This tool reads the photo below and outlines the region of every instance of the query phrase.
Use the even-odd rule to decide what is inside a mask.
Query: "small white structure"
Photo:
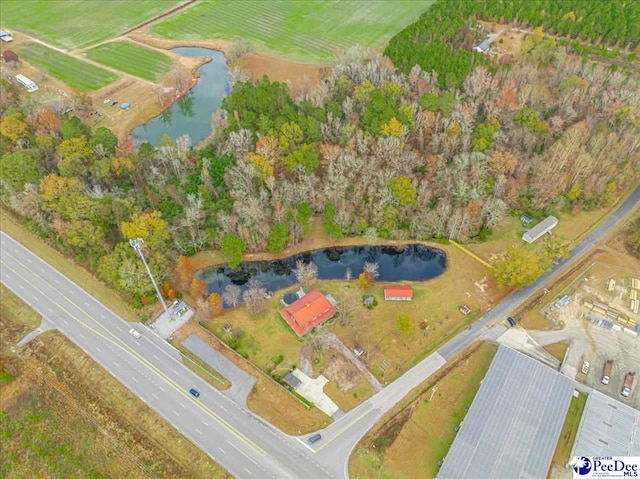
[[[0,39],[3,41],[8,43],[13,41],[13,37],[11,35],[8,31],[0,30]]]
[[[553,216],[549,216],[532,228],[523,234],[522,239],[528,243],[532,243],[538,239],[545,234],[550,232],[558,223],[558,219]]]
[[[26,88],[28,92],[33,92],[38,90],[38,87],[35,82],[34,82],[25,76],[21,74],[17,74],[15,78],[22,85]]]

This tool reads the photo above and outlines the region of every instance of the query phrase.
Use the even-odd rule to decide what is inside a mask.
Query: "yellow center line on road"
[[[53,299],[49,298],[51,302],[68,315],[79,324],[118,348],[136,358],[154,372],[158,376],[182,395],[194,403],[204,412],[230,432],[235,435],[238,439],[264,457],[268,456],[266,452],[219,416],[204,405],[200,401],[196,401],[179,385],[136,351],[125,343],[98,321],[94,318],[85,310],[74,302],[62,292],[58,292],[60,296],[64,298],[77,309],[85,314],[87,318],[97,325],[115,339],[115,340],[107,336],[84,322]],[[43,296],[47,297],[46,293],[22,275],[15,269],[0,259],[0,263],[20,277],[36,291],[40,292]],[[3,255],[7,255],[13,258],[26,269],[46,284],[56,290],[52,284],[22,262],[15,256],[3,251]]]
[[[316,449],[316,453],[321,450],[328,445],[345,432],[356,423],[362,419],[374,410],[373,406],[370,405],[370,409],[365,412],[353,420],[343,428],[340,430],[329,439]]]

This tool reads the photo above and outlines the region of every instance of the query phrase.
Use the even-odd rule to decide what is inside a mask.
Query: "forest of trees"
[[[0,79],[0,191],[3,205],[16,213],[33,229],[94,270],[110,284],[143,302],[151,289],[143,267],[127,240],[141,236],[152,271],[164,282],[179,255],[188,255],[206,248],[219,248],[230,263],[237,264],[245,251],[279,251],[302,240],[310,231],[312,217],[319,217],[329,238],[353,235],[394,240],[448,238],[464,241],[487,236],[507,215],[525,212],[534,217],[607,205],[640,177],[640,80],[571,55],[541,35],[532,35],[522,58],[507,67],[477,65],[456,88],[443,89],[438,79],[415,65],[406,75],[379,53],[350,50],[338,60],[320,87],[293,98],[286,85],[264,79],[258,82],[238,82],[223,103],[226,115],[215,114],[213,139],[202,148],[192,149],[189,137],[165,138],[155,147],[145,143],[136,150],[130,141],[120,141],[106,128],[89,129],[76,116],[68,117],[63,101],[41,107],[25,100],[13,84]],[[191,282],[188,287],[198,292],[203,285]]]
[[[481,30],[476,28],[474,21],[480,19],[504,24],[509,23],[522,28],[542,27],[547,32],[579,41],[571,44],[576,50],[580,50],[580,41],[611,46],[634,48],[640,43],[640,3],[632,0],[598,1],[570,0],[478,0],[448,0],[436,2],[415,22],[394,36],[386,47],[385,53],[401,71],[408,74],[415,64],[427,72],[438,72],[438,83],[441,88],[460,87],[468,74],[475,66],[489,63],[484,55],[472,52],[472,47],[486,36]]]

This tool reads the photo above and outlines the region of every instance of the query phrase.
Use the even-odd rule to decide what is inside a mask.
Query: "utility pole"
[[[141,248],[141,246],[144,242],[142,238],[134,239],[130,239],[129,242],[130,244],[139,255],[143,263],[150,278],[155,289],[156,293],[158,299],[162,305],[165,312],[170,320],[174,319],[170,313],[163,298],[158,286],[147,263]]]

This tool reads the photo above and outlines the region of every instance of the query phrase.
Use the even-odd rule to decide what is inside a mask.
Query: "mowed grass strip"
[[[88,58],[96,62],[100,63],[129,74],[151,81],[156,81],[169,71],[171,67],[171,62],[169,57],[157,51],[123,42],[112,42],[103,44],[96,47],[85,52]]]
[[[113,73],[95,66],[73,57],[47,47],[38,43],[28,43],[23,47],[19,51],[21,57],[44,72],[61,80],[71,88],[86,91],[97,90],[115,81],[119,77]]]
[[[201,3],[178,13],[151,27],[152,32],[169,39],[203,39],[218,38],[228,40],[242,38],[248,41],[254,48],[281,57],[299,60],[328,62],[332,59],[337,49],[344,49],[355,45],[381,47],[396,33],[419,17],[434,2],[430,0],[419,2],[411,0],[382,0],[373,2],[360,0],[344,0],[337,2],[315,1],[295,2],[283,0],[264,1],[260,0],[245,0],[241,2],[230,0],[221,0]]]
[[[51,0],[2,0],[2,27],[20,30],[36,38],[67,49],[86,47],[122,33],[143,22],[182,3],[181,0]]]

